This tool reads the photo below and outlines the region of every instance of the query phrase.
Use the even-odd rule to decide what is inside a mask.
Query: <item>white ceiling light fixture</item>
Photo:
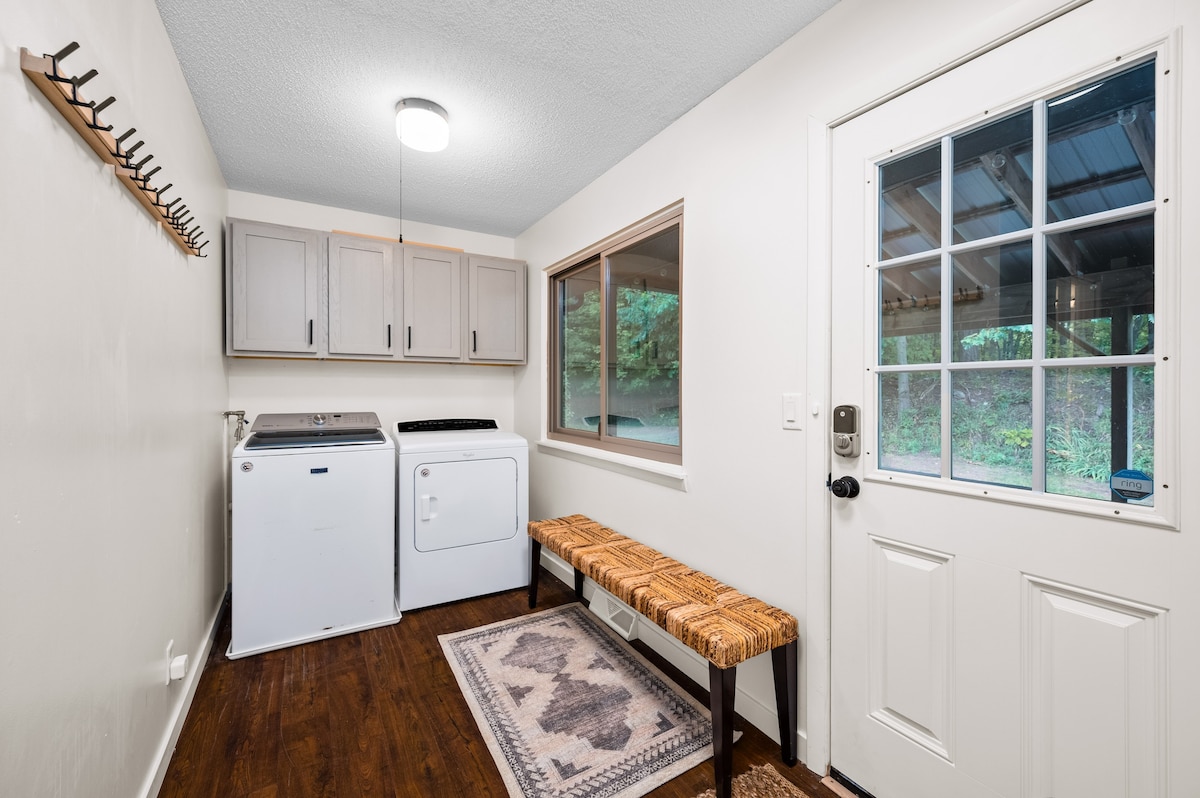
[[[406,98],[396,104],[396,124],[397,134],[403,144],[411,148],[425,152],[437,152],[446,148],[449,140],[448,113],[438,104],[424,99]]]

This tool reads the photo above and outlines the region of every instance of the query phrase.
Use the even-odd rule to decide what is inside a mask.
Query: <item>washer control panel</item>
[[[368,412],[344,413],[321,412],[317,413],[273,414],[261,414],[257,416],[252,427],[251,432],[274,431],[295,431],[341,429],[377,429],[381,427],[377,414]]]

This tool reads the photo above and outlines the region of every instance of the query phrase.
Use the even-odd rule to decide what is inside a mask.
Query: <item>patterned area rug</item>
[[[579,604],[570,605],[438,638],[512,797],[518,798],[636,798],[712,756],[712,728],[707,708],[680,689]]]
[[[785,779],[776,769],[769,765],[760,765],[743,774],[734,777],[732,785],[732,798],[810,798],[807,794]],[[715,790],[709,790],[695,798],[715,798]]]

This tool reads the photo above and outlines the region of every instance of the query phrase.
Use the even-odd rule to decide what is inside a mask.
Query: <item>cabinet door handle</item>
[[[311,318],[308,322],[308,345],[311,346],[313,345],[313,321]]]
[[[473,330],[472,333],[472,352],[477,352],[477,331]]]
[[[388,323],[387,328],[387,348],[391,349],[392,345],[392,325]]]
[[[412,330],[411,326],[407,326],[407,348],[411,350],[412,343],[411,345]]]

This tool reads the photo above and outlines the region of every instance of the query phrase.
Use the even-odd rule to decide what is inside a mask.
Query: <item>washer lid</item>
[[[375,444],[387,441],[376,413],[323,413],[261,414],[256,418],[244,447],[248,450],[282,448],[301,448],[325,446]]]
[[[387,438],[380,429],[332,429],[316,431],[265,431],[251,434],[247,440],[244,448],[248,450],[279,448],[306,448],[328,446],[374,444],[386,442]]]

